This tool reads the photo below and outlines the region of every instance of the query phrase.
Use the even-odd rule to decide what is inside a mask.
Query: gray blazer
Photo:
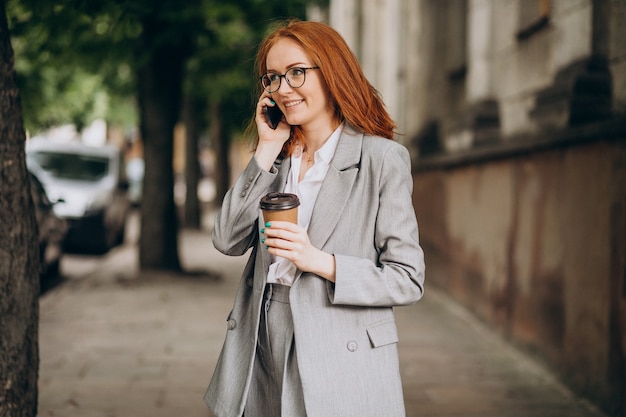
[[[397,352],[398,339],[393,306],[414,304],[422,295],[425,269],[423,255],[418,239],[418,228],[412,201],[412,181],[409,154],[405,147],[391,140],[360,134],[346,124],[315,204],[308,232],[312,245],[336,256],[336,283],[331,283],[313,274],[298,272],[290,292],[297,357],[308,417],[399,417],[405,415]],[[289,158],[276,161],[270,172],[261,169],[253,158],[226,196],[216,219],[212,237],[216,248],[227,255],[242,255],[252,248],[227,324],[227,334],[213,377],[203,399],[218,417],[240,417],[243,412],[253,365],[262,301],[270,257],[260,241],[259,201],[268,191],[283,191],[290,165]]]

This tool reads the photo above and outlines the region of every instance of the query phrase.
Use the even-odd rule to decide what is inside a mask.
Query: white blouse
[[[314,164],[305,174],[302,181],[298,182],[302,160],[302,151],[291,156],[291,164],[284,192],[296,194],[301,202],[298,208],[298,225],[307,230],[309,225],[316,199],[333,157],[343,128],[342,123],[331,135],[321,148],[314,153]],[[277,256],[272,256],[272,263],[269,268],[267,282],[291,286],[295,277],[297,268],[290,260]]]

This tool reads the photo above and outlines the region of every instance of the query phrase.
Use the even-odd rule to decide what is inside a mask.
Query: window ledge
[[[620,114],[610,119],[582,126],[570,127],[560,130],[551,131],[545,130],[539,133],[533,134],[529,133],[512,136],[495,143],[486,144],[478,147],[454,153],[439,153],[421,157],[417,156],[413,161],[413,169],[415,173],[434,170],[449,169],[472,164],[481,163],[520,156],[552,149],[563,148],[584,144],[596,141],[626,141],[626,114]]]
[[[521,29],[516,33],[516,37],[518,41],[522,41],[526,40],[536,33],[548,27],[550,20],[548,16],[543,16],[537,20],[532,23]]]

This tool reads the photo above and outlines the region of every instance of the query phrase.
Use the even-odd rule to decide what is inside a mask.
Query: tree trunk
[[[13,65],[13,55],[7,25],[4,0],[0,0],[0,417],[33,417],[37,415],[38,390],[37,383],[39,363],[38,348],[38,330],[39,264],[36,223],[25,162],[25,139],[20,102]]]
[[[141,136],[144,142],[144,158],[145,164],[144,191],[141,208],[141,232],[139,254],[140,269],[180,270],[178,251],[178,219],[174,201],[173,152],[173,140],[174,128],[180,112],[182,70],[185,48],[178,44],[166,43],[160,35],[165,25],[155,13],[144,17],[142,34],[138,47],[137,55],[141,57],[137,73]]]
[[[215,101],[210,104],[210,122],[211,124],[210,135],[216,158],[215,180],[216,186],[216,190],[215,203],[219,206],[230,186],[230,170],[229,155],[230,137],[228,133],[228,129],[224,126],[221,105],[220,101]]]
[[[187,94],[185,98],[184,112],[184,119],[186,136],[185,169],[186,196],[184,210],[184,224],[186,228],[196,229],[200,229],[200,217],[201,213],[198,195],[198,189],[200,174],[200,167],[198,157],[199,131],[198,113],[195,100],[191,94]]]

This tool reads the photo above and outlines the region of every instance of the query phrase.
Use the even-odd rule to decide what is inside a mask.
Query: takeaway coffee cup
[[[271,192],[264,196],[260,201],[260,207],[263,213],[264,221],[288,221],[297,224],[298,222],[298,207],[300,203],[298,196],[294,194],[286,193]]]

